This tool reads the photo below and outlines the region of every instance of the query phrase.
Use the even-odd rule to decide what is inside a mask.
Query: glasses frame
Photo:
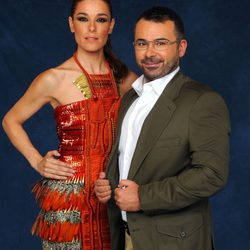
[[[144,51],[148,49],[150,45],[151,42],[153,49],[157,51],[161,51],[168,50],[168,48],[172,45],[176,43],[178,43],[181,41],[179,40],[171,41],[167,39],[157,39],[149,41],[147,40],[142,39],[138,39],[138,40],[133,42],[133,47],[134,45],[135,50]],[[161,49],[158,48],[154,45],[158,42],[160,42],[161,41],[165,41],[167,42],[167,46],[165,48],[161,48]],[[142,41],[146,43],[146,47],[145,48],[137,47],[136,42],[139,42],[137,41]]]

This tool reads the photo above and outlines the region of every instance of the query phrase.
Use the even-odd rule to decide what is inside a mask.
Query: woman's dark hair
[[[109,36],[106,45],[105,43],[104,50],[104,55],[110,66],[113,72],[115,80],[117,83],[121,83],[123,79],[127,76],[128,72],[128,69],[126,65],[120,60],[117,57],[114,53],[112,47],[110,38]],[[83,0],[74,0],[72,1],[71,12],[71,17],[73,18],[77,4],[82,1],[85,1]],[[111,16],[112,17],[113,17],[112,13],[112,9],[111,2],[110,0],[101,0],[106,3],[109,9]]]
[[[177,38],[179,41],[183,39],[185,39],[185,31],[184,24],[181,18],[176,12],[169,8],[161,6],[155,6],[143,12],[139,18],[137,19],[136,24],[142,19],[149,21],[158,22],[173,21],[175,25],[175,30]]]

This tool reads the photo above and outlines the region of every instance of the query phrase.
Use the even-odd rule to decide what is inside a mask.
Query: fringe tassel
[[[84,204],[85,196],[84,190],[83,190],[77,194],[73,192],[69,193],[65,192],[61,193],[56,189],[52,191],[49,187],[46,187],[40,182],[36,184],[32,190],[35,194],[35,198],[41,202],[39,202],[41,209],[47,211],[54,211],[59,209],[62,210],[67,210],[73,207],[79,209],[77,210],[81,210]]]
[[[48,180],[42,180],[34,186],[32,190],[35,194],[36,200],[39,200],[41,211],[36,220],[33,226],[31,231],[33,235],[35,234],[41,238],[45,240],[57,242],[67,242],[78,241],[81,239],[80,228],[81,217],[79,212],[83,209],[85,197],[84,188],[84,184],[75,182],[59,182]]]
[[[54,224],[50,224],[45,221],[42,217],[43,216],[38,216],[38,217],[35,223],[32,228],[32,232],[33,236],[35,234],[43,239],[51,241],[62,242],[68,242],[75,241],[73,240],[79,241],[81,237],[80,232],[80,223],[73,224],[67,221],[66,221],[62,223],[58,221]]]

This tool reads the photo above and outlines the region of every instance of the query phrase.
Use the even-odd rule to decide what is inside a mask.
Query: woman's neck
[[[88,52],[80,50],[77,50],[76,52],[76,56],[78,60],[84,69],[90,74],[103,74],[108,73],[108,70],[106,66],[106,62],[103,51],[102,50],[99,52]]]

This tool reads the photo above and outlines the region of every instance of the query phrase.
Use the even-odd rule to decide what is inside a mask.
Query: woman
[[[114,138],[114,133],[119,103],[119,91],[122,96],[136,78],[135,74],[127,70],[126,66],[113,55],[110,44],[109,37],[114,26],[111,10],[110,0],[80,0],[72,2],[72,11],[69,20],[70,30],[74,33],[77,46],[75,54],[69,59],[57,67],[41,73],[32,83],[24,95],[12,108],[6,115],[3,121],[3,126],[8,136],[14,145],[24,156],[33,168],[44,177],[33,189],[36,194],[36,198],[40,200],[41,211],[31,231],[43,239],[43,250],[52,249],[110,249],[110,239],[106,209],[104,205],[99,204],[94,194],[93,185],[100,172],[104,171]],[[59,150],[51,150],[43,157],[35,148],[21,125],[47,103],[53,105],[59,141]]]

